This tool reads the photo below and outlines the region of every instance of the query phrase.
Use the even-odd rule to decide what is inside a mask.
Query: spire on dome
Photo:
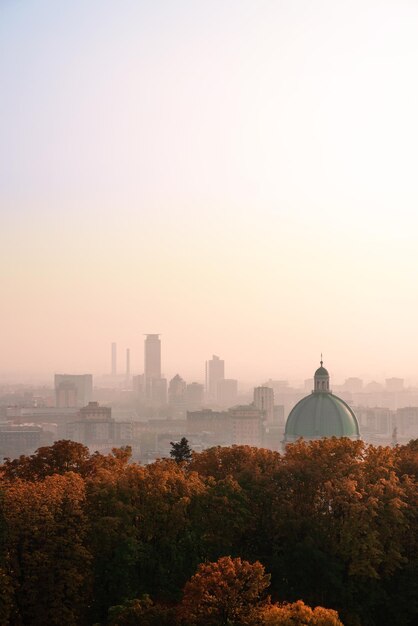
[[[323,366],[323,356],[321,352],[320,368],[317,369],[314,375],[314,392],[330,392],[329,385],[329,374],[327,370]]]

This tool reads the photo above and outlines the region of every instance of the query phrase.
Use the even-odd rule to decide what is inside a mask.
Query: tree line
[[[33,455],[5,461],[0,469],[0,625],[95,625],[108,626],[193,624],[308,624],[314,626],[411,626],[418,622],[418,440],[394,448],[369,446],[360,441],[333,438],[307,443],[300,441],[287,447],[286,454],[246,446],[216,447],[185,457],[180,446],[172,459],[163,459],[146,466],[130,462],[130,448],[114,449],[111,455],[91,454],[83,445],[65,440],[40,449]]]

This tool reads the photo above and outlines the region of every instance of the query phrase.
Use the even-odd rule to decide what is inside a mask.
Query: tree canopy
[[[198,624],[209,607],[216,619],[281,625],[298,613],[309,617],[308,625],[335,626],[339,620],[348,626],[413,626],[418,621],[418,526],[417,441],[398,447],[376,447],[345,439],[328,439],[307,443],[301,441],[288,446],[285,454],[246,446],[216,447],[192,455],[191,460],[164,459],[146,466],[131,462],[129,448],[114,449],[110,454],[90,453],[86,447],[64,440],[12,461],[7,459],[0,469],[0,624],[74,624],[80,625],[145,623],[173,624],[187,615]]]

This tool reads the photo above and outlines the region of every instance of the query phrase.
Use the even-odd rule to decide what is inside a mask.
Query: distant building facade
[[[274,392],[273,388],[261,386],[254,389],[254,397],[253,402],[255,406],[258,410],[262,411],[265,416],[267,423],[274,423]]]
[[[219,406],[224,407],[230,407],[237,403],[238,393],[238,381],[234,379],[227,379],[223,378],[217,382],[217,386],[216,401]]]
[[[186,405],[188,410],[196,410],[202,408],[204,401],[204,385],[196,382],[193,382],[186,385]]]
[[[43,430],[40,426],[23,424],[19,425],[6,422],[0,423],[0,458],[2,459],[6,457],[15,458],[21,455],[29,455],[35,452],[36,449],[40,447],[41,443],[41,438]]]
[[[109,449],[114,446],[127,445],[131,443],[133,438],[133,426],[132,422],[116,422],[111,416],[111,408],[101,406],[96,402],[90,402],[87,406],[83,407],[79,412],[77,420],[67,423],[67,438],[81,443],[89,447],[97,449]]]
[[[184,416],[186,408],[186,392],[187,386],[185,381],[177,373],[170,381],[168,389],[168,403],[175,417],[179,417]]]
[[[204,409],[197,411],[187,411],[187,433],[193,435],[205,433],[211,437],[213,444],[224,445],[230,445],[232,440],[231,425],[229,418],[228,412],[224,411],[215,411],[211,409]]]
[[[398,392],[403,391],[404,387],[404,379],[400,378],[393,377],[391,378],[386,379],[386,387],[387,391],[392,392]]]
[[[261,447],[263,442],[263,433],[264,413],[253,405],[245,405],[231,408],[228,412],[228,417],[231,424],[232,445],[247,445]]]
[[[418,438],[418,406],[413,407],[408,407],[398,408],[396,412],[396,422],[397,432],[400,437]]]
[[[56,374],[54,380],[56,403],[56,408],[80,408],[88,404],[92,400],[93,382],[93,378],[91,374],[76,375],[68,374]]]
[[[206,392],[208,400],[213,401],[217,401],[217,394],[218,382],[224,379],[224,373],[225,369],[224,365],[224,361],[220,359],[218,355],[213,355],[211,360],[206,361]]]

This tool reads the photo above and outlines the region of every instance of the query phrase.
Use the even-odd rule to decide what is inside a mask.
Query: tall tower
[[[161,341],[158,334],[147,334],[144,343],[144,368],[145,380],[148,381],[154,379],[161,379]]]
[[[274,390],[269,387],[262,386],[254,388],[254,398],[253,402],[257,409],[263,412],[266,419],[268,423],[272,423],[274,420]]]
[[[161,377],[161,341],[158,334],[147,334],[144,343],[144,372],[143,387],[145,396],[145,400],[148,406],[158,407],[167,403],[167,383],[166,379]]]
[[[112,342],[111,347],[111,375],[116,377],[117,373],[117,344],[114,342]]]
[[[209,400],[217,400],[217,392],[218,382],[224,379],[224,360],[221,360],[218,355],[213,355],[211,360],[206,362],[206,389],[207,395]]]
[[[126,378],[129,379],[130,375],[130,350],[128,347],[126,350]]]

